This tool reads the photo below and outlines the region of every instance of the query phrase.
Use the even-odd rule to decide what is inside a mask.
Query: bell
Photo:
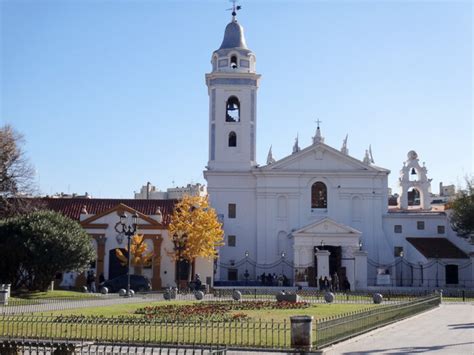
[[[416,175],[417,174],[414,168],[412,168],[411,173],[411,175]]]

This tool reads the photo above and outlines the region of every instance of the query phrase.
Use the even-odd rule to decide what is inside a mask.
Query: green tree
[[[58,213],[51,211],[37,211],[0,221],[0,279],[3,283],[10,282],[14,288],[25,287],[31,290],[46,290],[56,273],[70,271],[83,271],[95,257],[95,252],[92,246],[90,238],[83,228],[76,222]]]
[[[458,197],[447,206],[451,209],[450,219],[451,225],[454,231],[456,231],[459,236],[466,238],[471,237],[474,233],[474,178],[470,179],[466,178],[466,189],[459,192]]]

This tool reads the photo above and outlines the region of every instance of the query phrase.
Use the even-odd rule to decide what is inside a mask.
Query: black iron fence
[[[289,321],[267,321],[248,319],[236,319],[224,321],[161,321],[152,319],[128,317],[92,317],[30,314],[26,315],[9,315],[5,314],[0,316],[0,339],[3,339],[3,344],[11,344],[29,340],[40,344],[46,338],[51,343],[66,343],[84,344],[90,348],[99,344],[120,344],[149,346],[173,346],[186,344],[192,346],[227,346],[231,348],[252,348],[291,349],[291,325]],[[375,328],[438,306],[441,301],[441,295],[430,295],[423,297],[405,299],[356,312],[319,320],[314,323],[313,332],[314,345],[319,348]]]
[[[134,320],[121,317],[101,318],[88,318],[61,316],[21,315],[5,315],[0,317],[0,337],[6,339],[10,338],[19,339],[53,339],[67,341],[87,341],[134,344],[198,344],[231,345],[235,347],[282,348],[288,348],[290,344],[290,327],[288,321],[279,322],[273,321],[250,320],[240,321],[202,321],[188,322],[152,321],[138,318]]]
[[[163,292],[155,292],[151,293],[140,293],[132,298],[120,297],[116,294],[102,295],[98,294],[94,297],[85,299],[69,298],[43,299],[28,299],[12,297],[8,299],[8,305],[0,305],[0,314],[45,313],[63,310],[105,306],[129,303],[148,303],[164,301]],[[324,296],[325,292],[315,288],[309,288],[299,289],[295,287],[225,287],[213,289],[204,296],[203,300],[231,300],[233,292],[237,290],[242,293],[242,300],[275,300],[275,296],[283,291],[290,294],[297,294],[305,301],[311,303],[325,303]],[[381,293],[387,302],[404,302],[423,297],[432,293],[434,289],[394,288],[373,288],[373,290],[344,292],[334,291],[335,303],[372,303],[372,297],[375,292]],[[474,290],[460,289],[443,289],[444,300],[448,302],[474,302]],[[190,292],[178,292],[175,300],[196,300],[195,295]]]
[[[129,354],[152,355],[166,354],[193,355],[217,355],[226,354],[227,350],[226,346],[191,346],[181,345],[167,346],[163,345],[154,347],[152,346],[136,346],[128,344],[117,345],[105,344],[98,344],[84,341],[70,342],[66,342],[50,340],[36,340],[14,339],[5,340],[0,339],[0,354],[48,355],[55,354],[59,354],[63,355],[68,354],[101,355]]]

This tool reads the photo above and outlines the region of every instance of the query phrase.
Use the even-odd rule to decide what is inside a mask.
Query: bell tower
[[[260,75],[256,73],[255,67],[256,59],[252,51],[247,47],[242,26],[236,21],[236,11],[240,9],[234,5],[231,22],[226,26],[223,40],[221,46],[213,52],[211,61],[212,65],[212,71],[206,75],[206,83],[208,87],[209,101],[209,153],[208,170],[226,171],[247,170],[256,165],[256,114],[257,92]]]

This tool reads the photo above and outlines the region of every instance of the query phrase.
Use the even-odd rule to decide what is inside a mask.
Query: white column
[[[329,260],[330,252],[326,250],[319,250],[316,252],[317,262],[317,271],[318,273],[317,275],[318,281],[320,277],[330,277],[329,272]]]
[[[362,251],[358,250],[353,252],[354,258],[354,281],[355,279],[354,286],[354,290],[367,290],[367,257],[368,253],[366,251]]]

